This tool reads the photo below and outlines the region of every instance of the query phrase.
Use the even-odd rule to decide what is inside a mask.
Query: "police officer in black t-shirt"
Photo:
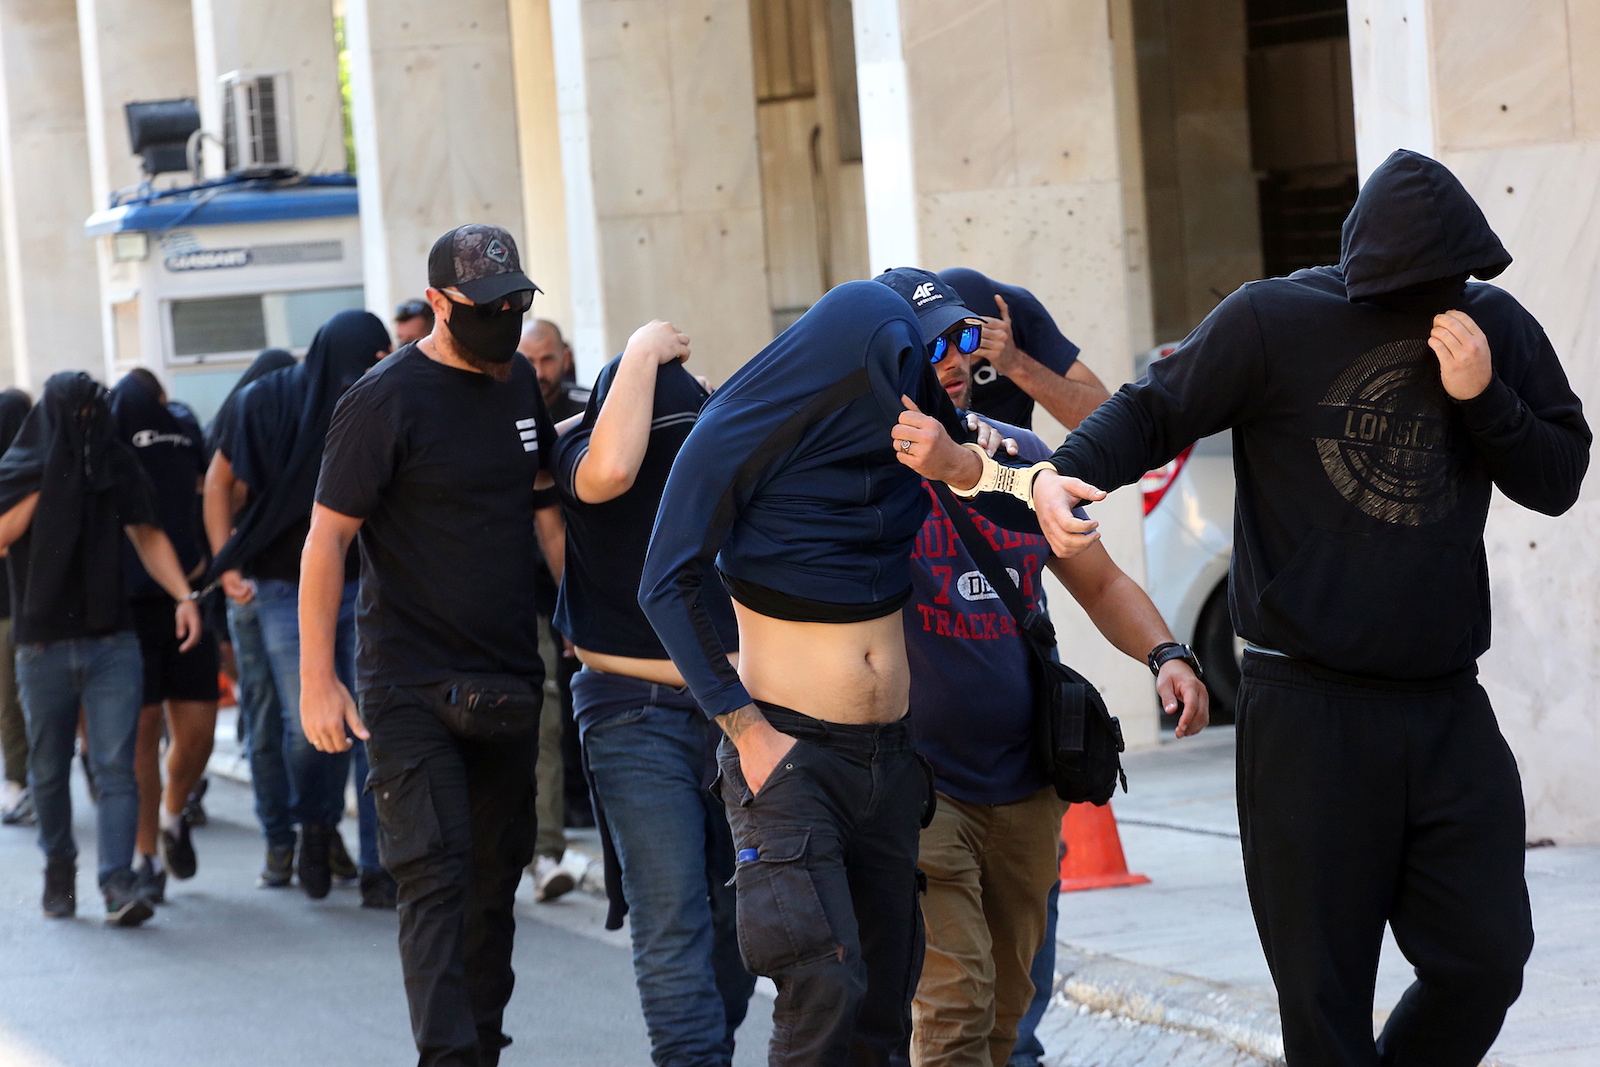
[[[432,334],[385,360],[342,397],[330,427],[301,574],[302,712],[307,737],[320,749],[337,752],[348,745],[347,730],[368,741],[383,863],[399,884],[400,953],[415,1037],[423,1064],[492,1066],[509,1040],[500,1027],[512,986],[513,898],[523,867],[532,859],[535,833],[534,772],[543,666],[538,655],[532,591],[540,537],[556,537],[561,526],[547,471],[554,433],[531,367],[514,357],[523,317],[537,288],[524,276],[511,235],[499,227],[467,224],[442,236],[430,252],[428,298],[438,318]],[[356,704],[333,674],[332,640],[344,552],[359,533],[362,550]]]

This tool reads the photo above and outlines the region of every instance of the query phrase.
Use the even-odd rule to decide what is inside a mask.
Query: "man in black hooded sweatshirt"
[[[131,867],[139,805],[133,762],[142,680],[140,648],[123,582],[120,545],[126,535],[147,571],[176,603],[171,622],[184,652],[202,636],[199,611],[172,544],[160,526],[149,480],[130,448],[118,439],[104,389],[85,373],[65,371],[48,378],[39,404],[29,413],[0,463],[0,550],[7,551],[17,646],[17,674],[28,725],[30,781],[37,809],[40,846],[47,858],[42,906],[46,917],[65,918],[75,914],[76,848],[72,832],[70,770],[81,706],[98,795],[97,819],[99,882],[105,898],[108,923],[135,926],[150,918],[153,908]]]
[[[3,755],[4,780],[0,782],[0,825],[19,825],[32,823],[35,817],[32,799],[28,791],[27,764],[28,752],[26,724],[15,681],[14,664],[15,643],[12,633],[12,612],[8,584],[0,581],[0,751]],[[27,394],[16,388],[0,391],[0,454],[9,447],[33,403]]]
[[[1574,504],[1587,464],[1592,433],[1540,324],[1504,290],[1466,280],[1498,276],[1512,260],[1466,191],[1445,166],[1401,150],[1371,174],[1344,226],[1341,263],[1246,285],[1227,298],[1174,353],[1097,409],[1051,458],[1056,471],[1105,488],[1128,484],[1202,436],[1232,428],[1238,487],[1230,591],[1233,624],[1248,643],[1238,704],[1238,800],[1247,884],[1265,954],[1278,988],[1288,1065],[1473,1067],[1488,1050],[1519,990],[1534,935],[1523,872],[1524,810],[1518,770],[1476,676],[1476,660],[1489,646],[1490,610],[1483,532],[1492,486],[1525,507],[1556,516]],[[1374,983],[1385,923],[1418,975],[1373,1043]],[[1041,524],[1053,543],[1070,497],[1057,475],[1044,472],[1033,485]]]

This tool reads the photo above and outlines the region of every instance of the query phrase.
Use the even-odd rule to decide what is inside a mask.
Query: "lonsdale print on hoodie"
[[[1591,433],[1554,351],[1538,322],[1504,289],[1467,279],[1497,277],[1512,260],[1469,194],[1443,164],[1413,152],[1397,151],[1370,176],[1343,228],[1341,263],[1247,284],[1226,298],[1175,351],[1093,413],[1054,455],[1057,468],[1107,489],[1132,482],[1202,436],[1232,428],[1238,488],[1230,592],[1234,628],[1250,642],[1336,671],[1400,683],[1432,679],[1469,669],[1490,641],[1489,586],[1482,538],[1492,485],[1519,504],[1553,516],[1572,506],[1587,467]],[[1427,343],[1434,315],[1451,308],[1466,312],[1488,337],[1495,376],[1481,396],[1457,403],[1442,388],[1437,360]]]

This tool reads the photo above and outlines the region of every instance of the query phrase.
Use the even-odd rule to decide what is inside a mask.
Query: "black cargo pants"
[[[1519,774],[1482,688],[1470,676],[1448,685],[1403,693],[1335,680],[1292,661],[1247,652],[1237,707],[1237,792],[1246,878],[1258,930],[1279,993],[1287,1067],[1476,1067],[1498,1033],[1507,1010],[1518,995],[1534,936],[1524,876],[1524,811]],[[1376,1043],[1372,1035],[1374,987],[1385,922],[1418,976],[1393,1011]]]
[[[536,829],[534,771],[539,743],[536,731],[514,740],[468,741],[452,736],[434,712],[431,688],[394,688],[361,693],[359,708],[372,737],[367,743],[370,771],[368,783],[377,804],[380,860],[398,883],[399,949],[420,1067],[494,1067],[509,1039],[501,1030],[504,1009],[512,992],[513,898],[523,870],[533,858]]]
[[[921,969],[925,938],[918,899],[917,841],[933,807],[932,773],[914,750],[908,722],[854,726],[828,723],[759,701],[768,722],[797,741],[754,797],[741,773],[737,749],[725,738],[720,744],[718,789],[726,807],[738,855],[736,871],[738,941],[745,964],[754,973],[772,978],[778,989],[768,1064],[879,1067],[902,1047],[909,1032],[911,1000]]]

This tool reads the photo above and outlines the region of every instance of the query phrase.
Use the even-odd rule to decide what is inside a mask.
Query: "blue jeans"
[[[286,764],[282,710],[259,618],[259,605],[255,600],[243,605],[227,600],[227,619],[234,646],[237,671],[239,715],[247,721],[248,752],[257,818],[269,846],[292,848],[296,842],[293,786]]]
[[[1035,990],[1034,998],[1019,1022],[1017,1041],[1007,1067],[1038,1067],[1044,1054],[1044,1049],[1036,1034],[1037,1027],[1048,1007],[1053,991],[1055,972],[1060,885],[1059,881],[1051,888],[1048,898],[1048,914],[1045,940],[1032,962],[1030,974]]]
[[[306,739],[300,717],[300,640],[298,618],[299,584],[275,580],[258,580],[256,598],[260,627],[280,703],[279,726],[291,790],[294,822],[336,827],[344,811],[345,785],[353,770],[357,777],[361,869],[378,870],[376,814],[371,797],[364,788],[368,768],[364,743],[356,739],[346,753],[321,753]],[[334,655],[336,676],[354,692],[355,602],[359,583],[347,582],[344,587],[337,619]]]
[[[103,886],[111,876],[131,869],[138,815],[138,794],[134,771],[134,754],[143,682],[143,664],[138,639],[132,630],[107,636],[18,645],[16,655],[17,678],[28,726],[30,784],[38,816],[40,846],[50,860],[75,860],[78,851],[73,837],[70,777],[80,706],[86,719],[89,758],[98,795],[97,830],[99,883]]]
[[[732,838],[721,806],[704,786],[712,726],[687,692],[635,679],[583,670],[572,679],[572,694],[586,761],[601,813],[620,861],[623,887],[629,907],[636,979],[656,1067],[724,1067],[732,1061],[734,1031],[743,1020],[755,980],[741,965],[735,923],[735,891],[726,885],[733,871]]]

